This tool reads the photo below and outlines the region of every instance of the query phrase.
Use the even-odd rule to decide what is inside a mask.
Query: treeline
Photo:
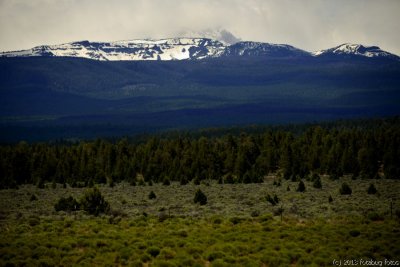
[[[113,142],[101,139],[88,142],[56,144],[46,143],[29,144],[24,142],[14,145],[4,145],[0,147],[0,166],[1,188],[11,188],[25,183],[41,185],[48,182],[76,185],[88,185],[96,183],[106,183],[113,184],[124,180],[132,184],[142,183],[152,183],[178,181],[182,184],[190,182],[199,183],[203,180],[214,179],[222,183],[243,183],[262,182],[265,175],[276,172],[286,179],[299,180],[314,173],[330,175],[334,180],[345,174],[349,174],[356,178],[377,178],[400,179],[400,124],[399,119],[378,122],[368,127],[331,127],[311,126],[300,134],[282,130],[271,130],[260,133],[242,133],[238,135],[227,134],[219,137],[203,137],[177,136],[166,138],[150,137],[139,143],[123,139]]]

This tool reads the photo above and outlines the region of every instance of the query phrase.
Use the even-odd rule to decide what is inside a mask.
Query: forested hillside
[[[288,58],[249,57],[220,58],[197,61],[158,61],[152,62],[122,61],[102,62],[76,58],[0,58],[0,141],[36,140],[41,141],[64,138],[93,138],[155,132],[174,129],[184,130],[200,128],[311,122],[341,119],[364,118],[394,116],[400,114],[400,62],[368,58],[333,58],[328,57]]]
[[[168,137],[148,137],[140,141],[124,139],[109,141],[101,139],[93,141],[74,143],[39,143],[29,144],[24,142],[14,145],[5,145],[0,147],[0,174],[2,188],[14,187],[21,184],[32,183],[42,187],[46,182],[67,183],[73,186],[89,186],[95,183],[107,183],[111,185],[123,180],[136,184],[178,181],[182,184],[190,182],[199,183],[203,180],[214,179],[222,183],[242,183],[263,182],[264,176],[270,173],[277,173],[286,179],[298,180],[316,174],[329,174],[333,180],[345,174],[363,178],[379,178],[400,179],[400,121],[398,117],[389,119],[372,121],[365,127],[337,123],[334,127],[318,126],[305,127],[300,133],[289,130],[273,129],[255,133],[228,134],[212,137],[178,134]]]

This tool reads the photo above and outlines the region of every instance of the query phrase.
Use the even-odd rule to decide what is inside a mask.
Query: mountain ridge
[[[0,57],[31,57],[35,56],[48,57],[78,57],[104,61],[116,61],[129,60],[133,61],[142,60],[199,60],[207,58],[252,56],[271,57],[338,57],[349,56],[395,60],[400,60],[400,57],[387,51],[382,50],[377,46],[367,46],[360,44],[354,44],[346,43],[332,48],[311,52],[306,51],[287,44],[276,44],[263,42],[243,41],[226,32],[225,34],[232,40],[237,40],[230,43],[215,39],[199,37],[185,37],[154,39],[138,39],[108,42],[92,42],[87,40],[68,43],[57,45],[41,45],[29,49],[16,51],[0,52]]]

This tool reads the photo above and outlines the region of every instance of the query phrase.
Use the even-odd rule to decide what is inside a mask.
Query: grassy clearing
[[[69,188],[64,189],[59,185],[55,188],[38,189],[32,186],[24,186],[17,190],[2,190],[0,196],[0,252],[1,258],[0,265],[39,265],[46,266],[61,265],[65,266],[76,265],[90,266],[97,265],[164,266],[313,266],[332,266],[333,259],[384,259],[399,260],[400,250],[400,224],[395,212],[400,209],[397,199],[393,205],[393,219],[390,218],[390,199],[400,192],[400,182],[391,180],[350,180],[331,181],[325,177],[322,178],[322,189],[313,188],[311,182],[305,182],[306,189],[304,193],[296,192],[298,183],[283,180],[280,186],[274,186],[272,176],[264,184],[210,185],[180,185],[173,183],[169,186],[158,185],[133,187],[126,184],[119,184],[112,188],[104,186],[99,188],[112,209],[112,215],[90,216],[81,211],[71,213],[55,212],[54,205],[60,197],[71,195],[79,199],[85,189]],[[193,203],[194,194],[199,188],[207,195],[208,203],[203,206]],[[353,191],[351,195],[339,195],[339,189],[343,181],[349,184]],[[279,196],[280,202],[274,206],[265,200],[267,194]],[[379,194],[371,195],[366,193],[372,181]],[[284,208],[282,222],[276,209]],[[155,192],[156,198],[148,199],[151,191]],[[328,201],[330,195],[333,199],[332,203]]]

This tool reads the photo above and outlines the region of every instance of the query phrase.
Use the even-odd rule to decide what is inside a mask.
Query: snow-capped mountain
[[[312,53],[315,56],[327,56],[331,55],[354,56],[360,56],[372,58],[380,58],[399,59],[399,57],[386,51],[382,50],[377,46],[366,46],[359,44],[354,44],[346,43],[335,47],[324,50],[317,51]]]
[[[110,42],[96,42],[82,41],[58,45],[42,46],[35,47],[31,49],[19,51],[1,53],[1,56],[10,57],[44,56],[75,57],[89,58],[90,59],[111,61],[116,60],[172,60],[195,59],[201,59],[207,57],[216,56],[220,55],[224,51],[225,47],[221,42],[204,38],[175,38],[171,39],[151,40],[137,40]]]
[[[311,55],[307,52],[289,45],[281,44],[276,44],[256,42],[251,42],[248,41],[244,42],[239,42],[227,47],[223,53],[224,56],[267,56],[280,57],[303,56],[307,56]]]
[[[109,61],[118,60],[181,60],[190,59],[195,60],[199,59],[232,56],[269,56],[276,57],[289,56],[287,57],[310,55],[308,52],[287,45],[253,42],[238,42],[232,45],[228,45],[216,40],[205,38],[174,38],[172,39],[150,40],[137,40],[110,42],[96,42],[82,41],[58,45],[40,46],[26,50],[0,53],[0,56],[7,57],[51,56],[66,57],[79,57],[92,59]]]
[[[75,42],[58,45],[44,45],[21,51],[1,52],[0,57],[27,57],[36,56],[49,57],[53,56],[58,57],[76,57],[107,61],[132,60],[196,60],[208,58],[225,57],[285,57],[289,58],[298,57],[323,57],[330,56],[334,57],[343,56],[348,57],[352,56],[374,58],[380,58],[396,60],[400,60],[400,57],[382,50],[376,46],[365,46],[358,44],[343,44],[336,47],[311,53],[285,44],[276,44],[246,41],[242,41],[227,31],[223,30],[216,30],[218,31],[188,32],[183,35],[192,37],[169,38],[156,40],[150,39],[143,39],[109,42],[95,42],[85,41]]]

